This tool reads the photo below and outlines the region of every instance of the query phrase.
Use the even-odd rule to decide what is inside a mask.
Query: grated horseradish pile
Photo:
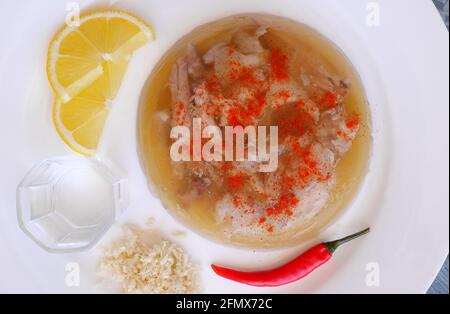
[[[112,281],[116,284],[120,284],[122,292],[127,293],[147,294],[176,293],[195,293],[199,292],[199,283],[198,272],[191,260],[191,257],[179,246],[167,240],[163,240],[151,243],[148,239],[154,239],[155,237],[149,235],[148,231],[135,226],[125,226],[119,239],[106,249],[97,269],[100,281]]]

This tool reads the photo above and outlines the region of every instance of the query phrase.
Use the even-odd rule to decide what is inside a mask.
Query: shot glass
[[[121,178],[103,163],[95,159],[75,156],[67,156],[48,159],[39,163],[29,171],[17,188],[17,209],[19,225],[24,232],[41,247],[50,252],[72,252],[90,249],[102,237],[118,217],[128,206],[128,189],[126,180]]]

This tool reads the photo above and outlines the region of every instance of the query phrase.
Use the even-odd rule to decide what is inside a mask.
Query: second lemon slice
[[[86,155],[93,155],[97,147],[109,112],[111,107],[111,103],[117,92],[128,64],[129,57],[124,57],[118,60],[106,62],[103,66],[103,74],[76,96],[66,102],[56,98],[53,110],[53,118],[55,126],[60,136],[71,148],[79,153]]]

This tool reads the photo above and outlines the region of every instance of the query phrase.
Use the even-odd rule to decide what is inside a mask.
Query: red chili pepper
[[[265,287],[272,287],[287,284],[298,280],[304,277],[329,260],[336,249],[341,245],[369,232],[370,228],[367,229],[341,239],[316,245],[301,255],[286,264],[274,269],[252,272],[244,272],[222,267],[212,264],[211,266],[216,274],[227,279],[254,286]]]

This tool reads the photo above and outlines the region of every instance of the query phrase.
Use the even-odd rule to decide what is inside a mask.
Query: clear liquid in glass
[[[93,246],[109,228],[114,222],[117,216],[126,208],[128,200],[126,186],[126,181],[119,178],[105,165],[94,159],[79,157],[61,157],[46,160],[35,166],[26,176],[17,188],[17,206],[19,223],[24,232],[42,247],[51,252],[64,252],[84,250]]]

